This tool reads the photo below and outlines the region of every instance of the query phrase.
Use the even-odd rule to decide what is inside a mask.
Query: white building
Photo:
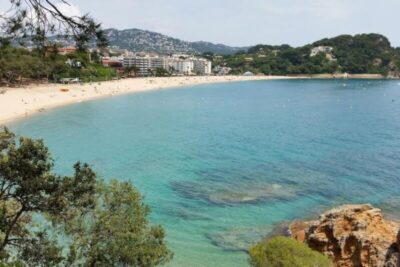
[[[202,58],[186,58],[181,55],[177,55],[170,57],[164,57],[156,55],[150,54],[139,53],[132,56],[125,56],[123,59],[123,67],[129,67],[134,66],[138,68],[137,75],[142,76],[146,76],[154,74],[157,69],[164,69],[168,71],[172,74],[183,75],[192,75],[196,74],[203,75],[208,75],[212,74],[212,62]]]
[[[312,57],[317,55],[322,52],[323,53],[330,54],[332,52],[333,48],[334,47],[326,46],[317,46],[319,47],[315,47],[311,49],[310,56]]]
[[[185,59],[169,58],[168,61],[167,66],[168,64],[168,70],[174,70],[172,71],[178,74],[189,75],[193,74],[194,67],[194,63],[193,61],[189,59]]]
[[[212,65],[211,61],[205,59],[199,58],[193,60],[193,69],[195,73],[202,75],[210,75],[212,72]]]
[[[123,66],[125,67],[129,67],[134,66],[138,68],[138,70],[137,74],[141,76],[146,76],[150,75],[155,72],[158,68],[166,69],[167,67],[166,63],[166,59],[162,57],[146,55],[142,56],[134,55],[135,56],[130,56],[124,57],[123,62]]]

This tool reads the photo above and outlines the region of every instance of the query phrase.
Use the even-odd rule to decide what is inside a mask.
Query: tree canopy
[[[38,47],[43,47],[47,46],[47,38],[51,35],[66,36],[74,38],[79,48],[84,48],[88,41],[92,39],[96,40],[99,46],[104,46],[107,42],[101,27],[101,23],[96,23],[88,14],[66,14],[62,9],[71,5],[68,1],[64,0],[9,0],[10,4],[8,8],[0,16],[0,37],[8,39],[17,39],[21,41],[27,38],[35,42]]]
[[[167,248],[164,240],[165,234],[162,226],[150,226],[147,217],[150,208],[143,204],[140,193],[129,183],[125,182],[121,183],[116,181],[112,181],[108,184],[100,184],[97,193],[97,203],[96,208],[86,213],[82,216],[75,217],[73,221],[68,221],[66,229],[68,233],[74,237],[70,246],[71,256],[69,260],[73,263],[80,259],[85,259],[85,265],[90,266],[154,266],[168,262],[173,256]]]
[[[57,53],[57,48],[52,49],[44,58],[37,49],[31,51],[7,45],[0,47],[0,86],[4,84],[7,85],[28,82],[33,80],[37,81],[43,79],[55,82],[63,78],[79,78],[83,81],[95,81],[108,80],[118,75],[115,69],[105,67],[97,60],[89,60],[89,53],[80,51],[66,55],[61,55]],[[79,67],[73,65],[65,64],[68,60],[72,62],[80,62]]]
[[[19,266],[155,266],[169,261],[172,256],[164,241],[165,234],[162,226],[152,226],[147,219],[150,210],[143,202],[140,194],[130,183],[113,181],[106,183],[99,180],[94,172],[87,164],[77,163],[73,166],[73,176],[63,176],[55,174],[53,170],[54,163],[43,141],[22,137],[17,140],[16,136],[6,128],[0,132],[0,259],[4,265]]]

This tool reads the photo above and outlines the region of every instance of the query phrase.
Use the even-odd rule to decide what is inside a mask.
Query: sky
[[[394,46],[400,47],[400,0],[256,0],[67,0],[72,4],[61,8],[70,14],[81,14],[88,13],[98,21],[102,23],[104,28],[111,28],[123,29],[136,28],[158,32],[187,41],[207,41],[235,46],[251,46],[257,44],[289,44],[295,46],[300,46],[327,37],[331,37],[343,34],[372,33],[381,33],[388,37]],[[5,8],[10,0],[0,0],[0,10]]]

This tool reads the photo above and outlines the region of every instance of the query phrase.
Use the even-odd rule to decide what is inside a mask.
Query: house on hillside
[[[311,57],[318,55],[320,53],[331,54],[331,53],[333,49],[333,47],[327,46],[317,46],[319,47],[315,47],[311,49],[310,56]]]

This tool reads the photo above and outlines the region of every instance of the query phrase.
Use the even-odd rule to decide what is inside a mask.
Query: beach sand
[[[53,84],[31,85],[25,87],[15,88],[0,87],[0,125],[5,125],[9,122],[16,119],[25,117],[48,109],[64,105],[86,101],[98,98],[130,93],[141,92],[186,86],[210,83],[228,82],[258,80],[287,79],[291,79],[283,76],[198,76],[194,77],[141,78],[125,79],[98,83],[76,84],[71,85]]]

